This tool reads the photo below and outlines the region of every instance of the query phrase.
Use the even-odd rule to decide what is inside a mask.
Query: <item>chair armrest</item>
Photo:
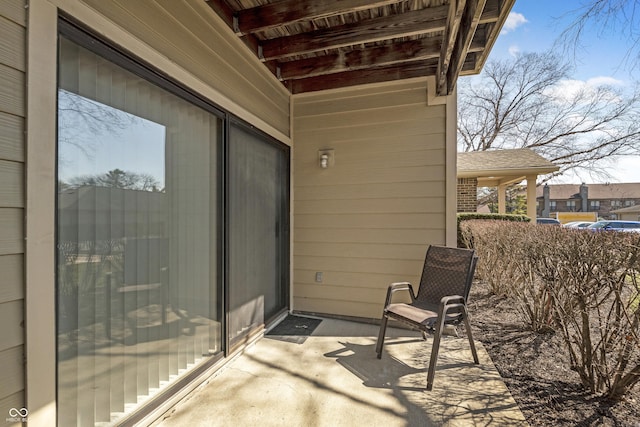
[[[459,295],[442,296],[438,310],[438,318],[442,318],[449,313],[450,310],[456,309],[462,309],[464,314],[465,302],[465,298]],[[459,314],[462,315],[462,313]]]
[[[459,295],[448,295],[450,296],[445,296],[441,298],[440,304],[443,305],[447,305],[453,302],[458,303],[464,303],[464,297],[463,297]]]
[[[389,285],[387,292],[385,303],[384,307],[386,308],[391,302],[393,297],[393,294],[399,291],[409,291],[412,302],[415,300],[415,296],[412,285],[408,282],[397,282]]]

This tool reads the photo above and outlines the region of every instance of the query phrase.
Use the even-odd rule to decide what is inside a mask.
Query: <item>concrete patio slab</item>
[[[376,358],[375,345],[378,327],[374,325],[324,318],[312,335],[301,344],[280,340],[276,337],[265,336],[215,374],[174,408],[158,425],[164,427],[225,426],[378,426],[383,427],[406,426],[528,426],[526,421],[481,344],[477,342],[480,364],[474,366],[466,338],[443,337],[433,390],[425,391],[428,362],[432,340],[423,341],[418,333],[402,329],[388,328],[388,337],[381,361]]]

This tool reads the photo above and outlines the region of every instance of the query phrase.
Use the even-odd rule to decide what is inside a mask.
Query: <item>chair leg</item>
[[[381,321],[378,339],[376,344],[376,348],[377,358],[381,360],[381,355],[384,343],[385,336],[388,319],[387,315],[383,314]]]
[[[427,389],[428,391],[432,390],[434,380],[435,372],[436,365],[439,351],[439,347],[444,326],[445,315],[441,315],[438,320],[435,331],[430,359],[429,366],[427,381]]]
[[[475,345],[473,338],[469,320],[468,312],[467,311],[465,306],[464,309],[464,317],[465,329],[466,329],[469,342],[473,357],[475,364],[479,364],[479,361]]]

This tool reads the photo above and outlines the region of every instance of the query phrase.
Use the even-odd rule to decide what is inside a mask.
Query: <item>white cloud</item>
[[[600,76],[585,80],[567,79],[560,82],[552,88],[548,89],[546,93],[558,102],[571,102],[580,96],[581,102],[589,102],[589,100],[598,97],[603,100],[608,99],[615,102],[618,98],[616,92],[610,92],[607,97],[601,92],[597,97],[598,89],[604,86],[614,87],[612,86],[624,86],[624,82],[607,76]]]
[[[517,57],[520,53],[521,51],[518,45],[511,45],[508,50],[509,54],[513,57]]]
[[[602,86],[622,86],[625,84],[624,81],[616,79],[606,76],[599,76],[597,77],[591,78],[586,81],[586,85],[593,87]]]
[[[506,20],[502,29],[501,34],[505,34],[514,30],[520,26],[528,22],[522,14],[514,12],[510,12]]]

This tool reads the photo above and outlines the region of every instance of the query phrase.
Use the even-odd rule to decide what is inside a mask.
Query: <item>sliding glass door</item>
[[[229,135],[229,168],[228,179],[229,239],[228,252],[229,333],[232,345],[287,307],[288,271],[288,175],[288,151],[276,144],[265,142],[263,138],[241,125],[231,123]]]
[[[210,365],[230,354],[252,332],[257,331],[287,309],[289,278],[289,149],[257,131],[61,19],[59,54],[58,96],[56,274],[57,294],[57,399],[58,426],[102,426],[133,422],[153,405],[157,405]]]

